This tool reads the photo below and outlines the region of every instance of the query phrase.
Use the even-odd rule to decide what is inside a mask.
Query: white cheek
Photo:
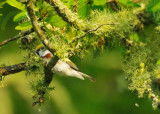
[[[39,51],[39,56],[42,57],[42,51]]]
[[[40,50],[39,53],[40,57],[42,57],[48,54],[48,53],[52,53],[48,50],[43,51],[41,50]]]

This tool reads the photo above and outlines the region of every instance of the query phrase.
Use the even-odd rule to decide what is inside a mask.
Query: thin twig
[[[78,4],[78,0],[74,0],[73,11],[74,12],[76,13],[77,12]]]
[[[99,26],[98,27],[88,31],[84,34],[80,36],[75,38],[75,39],[70,42],[70,44],[71,44],[80,39],[84,37],[90,33],[96,31],[100,28],[105,25],[116,25],[114,24],[103,24]]]
[[[0,45],[1,48],[4,44],[5,45],[10,42],[16,40],[20,38],[19,35],[14,37],[1,42]]]
[[[29,35],[30,33],[34,32],[33,27],[32,29],[22,32],[19,34],[13,37],[1,42],[0,44],[0,48],[1,47],[7,44],[12,41],[14,41],[22,37],[23,36]]]

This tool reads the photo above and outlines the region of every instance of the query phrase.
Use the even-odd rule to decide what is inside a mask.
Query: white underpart
[[[58,61],[54,67],[52,69],[53,72],[59,75],[63,76],[76,77],[80,79],[84,80],[84,79],[80,72],[73,69],[66,63],[61,60],[58,60]],[[52,53],[48,50],[42,51],[43,50],[39,51],[39,56],[40,54],[42,58],[43,57],[49,53]],[[49,63],[50,59],[44,58],[43,58],[46,63]]]
[[[58,60],[58,61],[55,66],[54,66],[52,70],[53,70],[53,72],[59,75],[67,76],[76,77],[80,79],[84,80],[83,76],[79,73],[80,72],[73,69],[66,63],[60,60]]]

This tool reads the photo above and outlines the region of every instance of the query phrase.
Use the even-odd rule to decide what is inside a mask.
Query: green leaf
[[[130,0],[117,0],[121,3],[127,5],[127,2]]]
[[[69,8],[72,8],[70,7],[74,4],[74,0],[62,0],[62,1],[64,4],[65,5]]]
[[[4,4],[5,6],[6,2],[5,0],[4,2],[0,2],[0,8],[2,8]]]
[[[12,6],[20,10],[25,11],[25,5],[15,0],[6,0],[7,3]]]
[[[156,64],[159,65],[160,65],[160,60],[158,60]]]
[[[119,2],[127,6],[140,7],[140,5],[133,2],[129,0],[118,0]]]
[[[94,1],[94,5],[102,5],[106,4],[107,0],[92,0]]]
[[[3,14],[0,14],[1,17]]]
[[[52,25],[58,27],[62,28],[66,26],[68,24],[62,20],[56,23],[52,23]]]
[[[24,30],[32,28],[32,24],[31,21],[27,21],[27,22],[22,23],[15,27],[16,30]]]
[[[45,20],[46,22],[51,23],[56,23],[62,20],[62,18],[57,15],[53,15],[55,16],[47,17]]]
[[[149,12],[158,12],[156,11],[160,10],[160,0],[152,0],[149,4],[147,8],[145,9]]]
[[[135,41],[139,41],[139,35],[137,33],[133,33],[135,34],[130,35],[130,39],[131,39]]]
[[[55,16],[48,17],[44,20],[54,26],[60,27],[61,28],[65,26],[66,26],[66,22],[63,21],[62,18],[57,15],[53,15]]]
[[[37,1],[36,4],[36,6],[40,9],[44,8],[43,7],[43,3],[41,1]]]
[[[46,27],[46,26],[45,24],[45,29],[46,31],[49,36],[49,37],[53,37],[53,32]]]
[[[156,11],[160,10],[160,2],[158,3],[151,8],[150,11],[154,12],[158,12]]]
[[[23,19],[27,18],[26,13],[27,12],[20,12],[22,13],[18,13],[14,18],[13,21],[16,22],[22,21]]]
[[[52,16],[53,14],[54,12],[55,14],[54,9],[50,4],[49,4],[45,2],[39,1],[37,1],[36,4],[37,8],[39,9],[37,13],[38,15],[38,13],[42,15],[46,15],[49,16],[47,15]],[[40,9],[40,13],[39,11]]]
[[[61,35],[60,37],[64,42],[68,43],[68,41],[69,40],[65,39],[65,37]]]
[[[88,6],[87,2],[86,4],[87,0],[80,0],[78,3],[78,11],[77,11],[80,16],[80,17],[85,18],[87,15],[87,7],[88,9],[87,4]]]

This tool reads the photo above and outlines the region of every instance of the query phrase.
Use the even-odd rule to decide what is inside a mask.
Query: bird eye
[[[40,48],[43,50],[46,48],[44,47]]]

